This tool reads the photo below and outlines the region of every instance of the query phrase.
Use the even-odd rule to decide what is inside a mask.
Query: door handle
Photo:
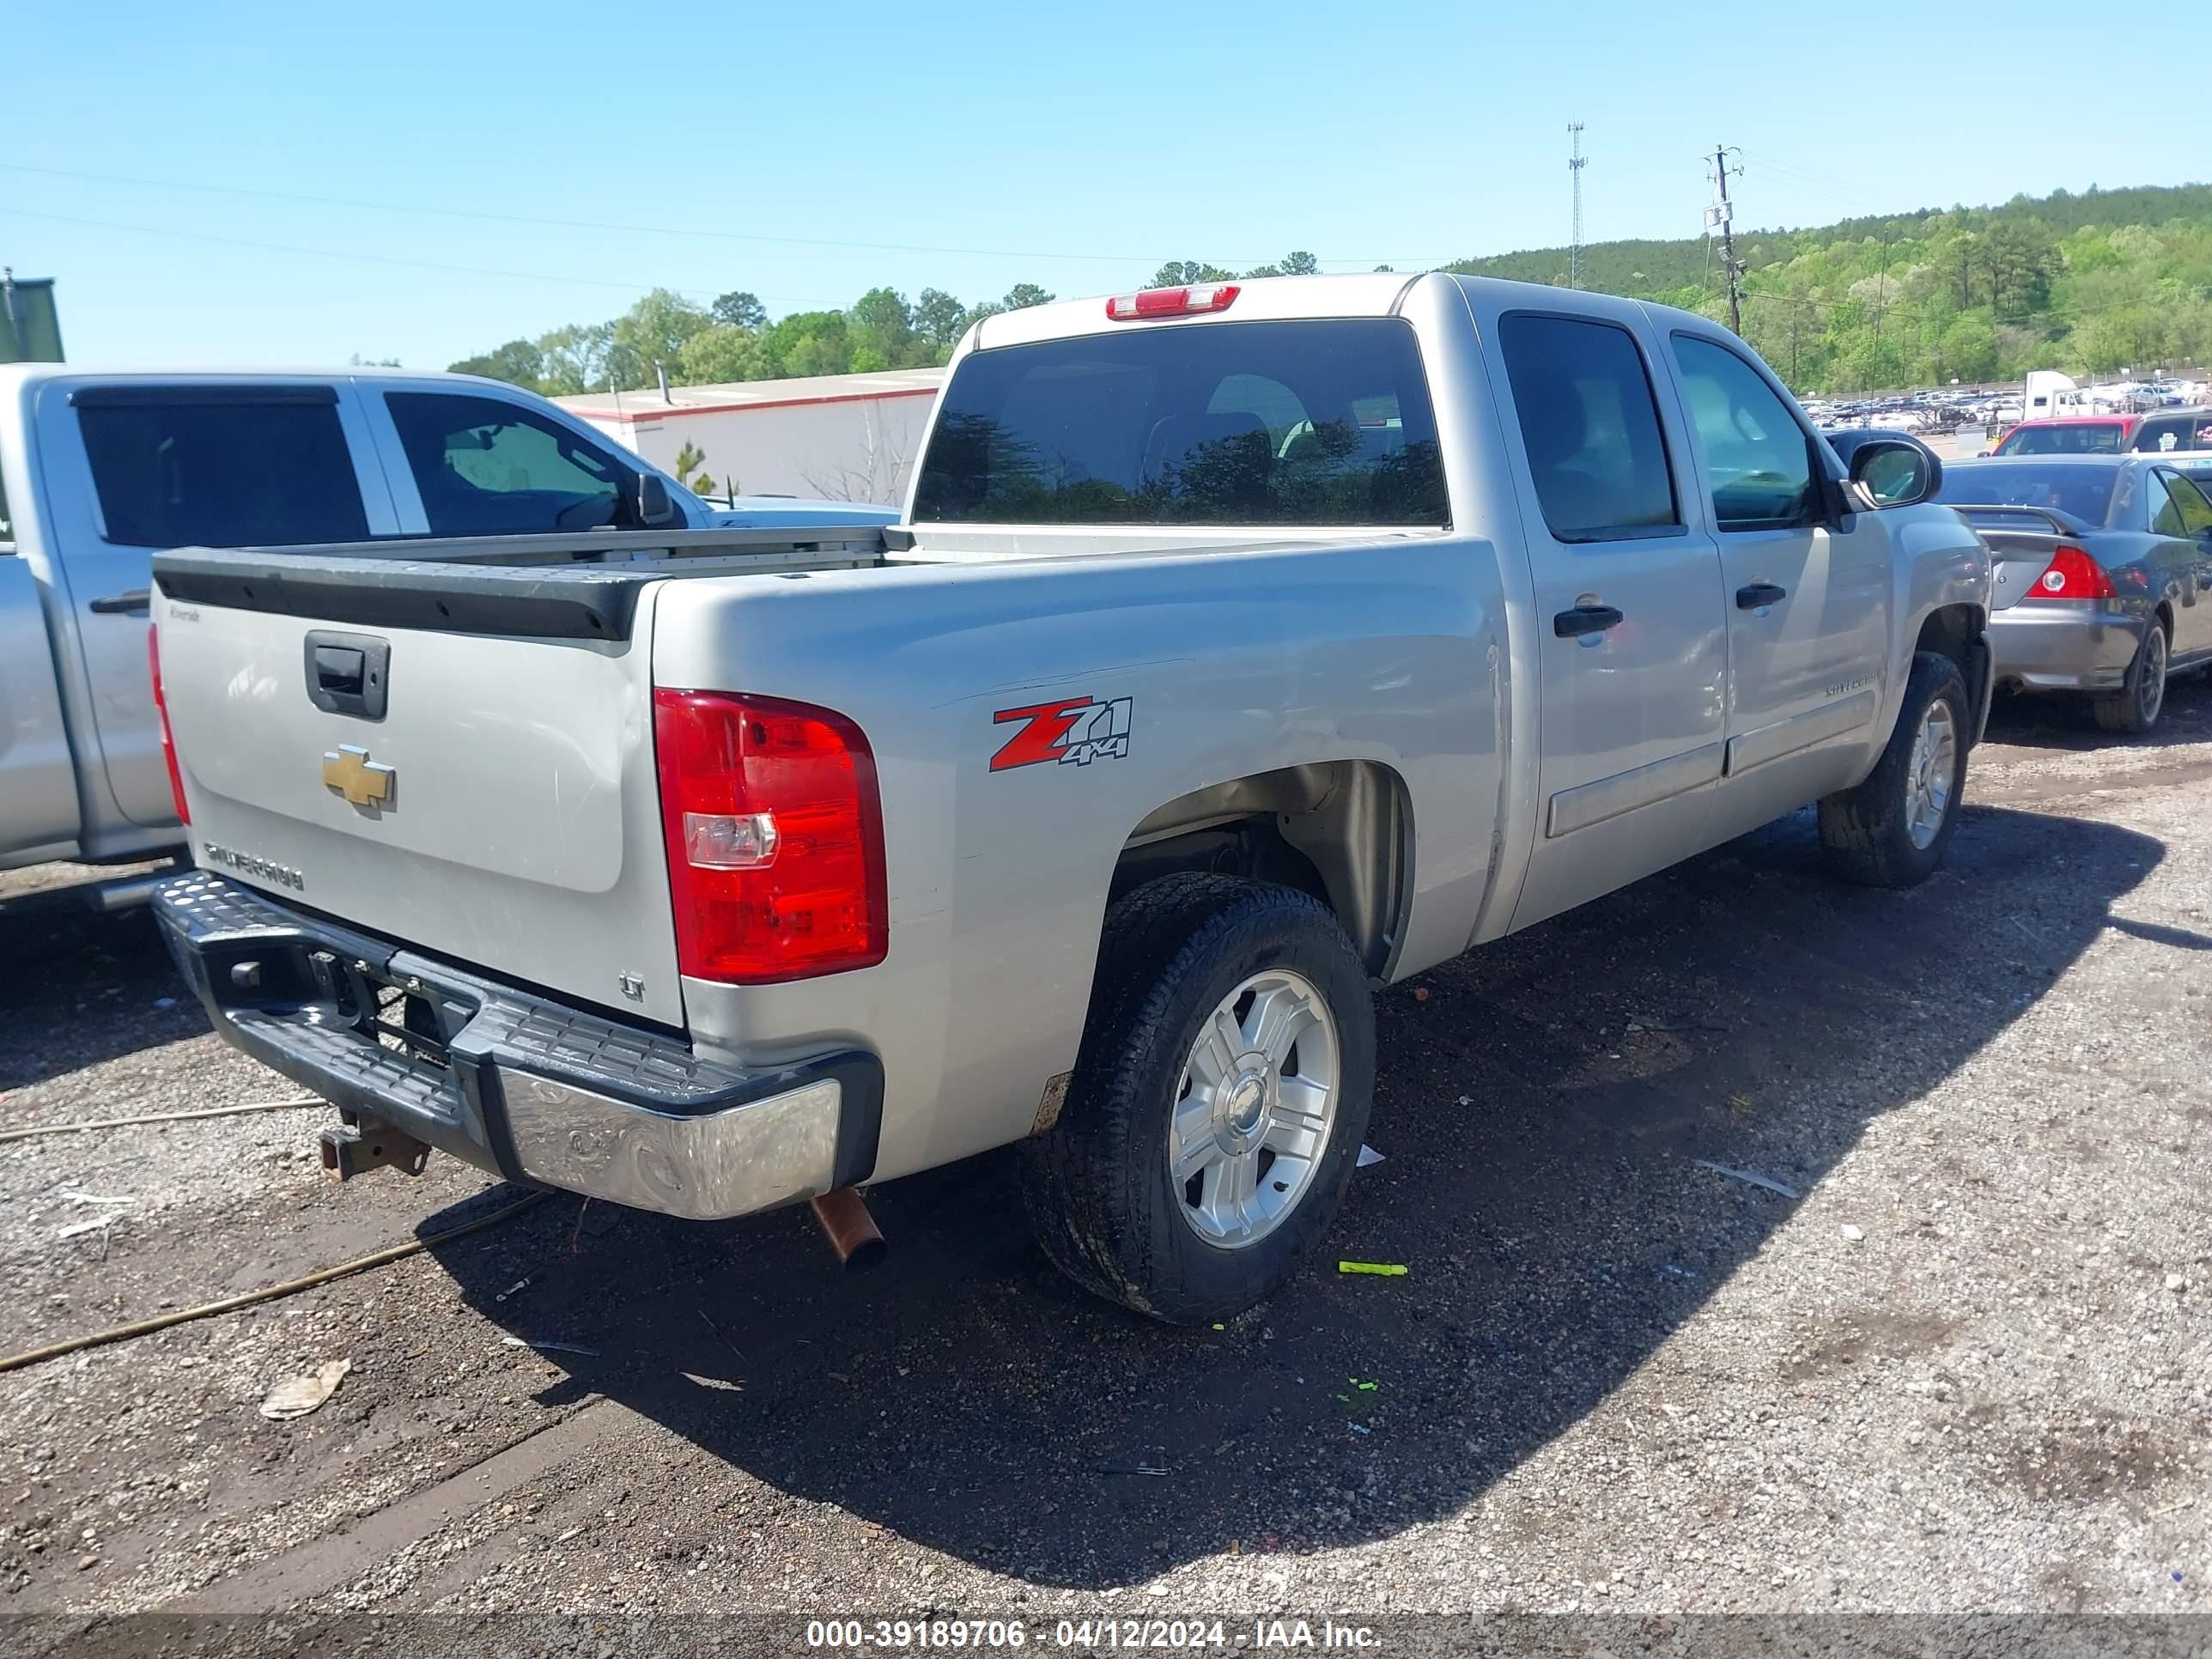
[[[88,609],[96,614],[112,614],[144,613],[149,611],[150,598],[149,590],[142,588],[95,599],[88,602]]]
[[[1555,635],[1561,638],[1574,638],[1605,631],[1622,623],[1625,614],[1617,608],[1607,605],[1583,605],[1555,614],[1553,623]]]
[[[1737,609],[1752,610],[1778,603],[1788,597],[1787,589],[1778,585],[1769,583],[1753,583],[1737,589],[1735,598]]]

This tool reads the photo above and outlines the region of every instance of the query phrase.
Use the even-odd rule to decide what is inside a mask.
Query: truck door
[[[166,380],[131,382],[89,378],[51,381],[40,390],[34,425],[51,514],[47,534],[81,656],[82,729],[96,732],[106,781],[122,815],[140,825],[172,823],[175,817],[152,703],[147,653],[151,552],[179,546],[267,546],[361,539],[396,531],[383,481],[349,393],[326,382]]]
[[[2158,487],[2149,495],[2151,534],[2167,538],[2167,550],[2172,555],[2174,635],[2170,643],[2172,656],[2176,662],[2212,650],[2212,507],[2197,484],[2179,472],[2160,468],[2150,481]]]
[[[19,854],[52,848],[51,857],[67,856],[76,836],[79,817],[71,751],[64,720],[40,590],[29,561],[15,552],[8,507],[8,457],[0,454],[0,847]]]
[[[1517,416],[1505,429],[1522,485],[1522,520],[1534,568],[1540,738],[1535,845],[1513,926],[1525,926],[1678,860],[1705,846],[1712,792],[1722,773],[1726,654],[1721,568],[1714,542],[1686,520],[1669,459],[1669,444],[1642,336],[1623,322],[1523,311],[1502,314],[1495,329]]]
[[[1869,511],[1830,519],[1832,454],[1748,356],[1717,339],[1677,331],[1669,342],[1694,441],[1704,501],[1719,548],[1727,599],[1729,669],[1726,764],[1720,827],[1723,836],[1760,824],[1851,782],[1861,771],[1886,689],[1895,562],[1889,541],[1894,521]]]

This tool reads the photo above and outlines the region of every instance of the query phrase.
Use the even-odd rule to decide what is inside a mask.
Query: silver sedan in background
[[[2014,690],[2088,693],[2095,717],[2106,729],[2141,733],[2157,721],[2169,673],[2212,663],[2212,496],[2171,459],[2146,453],[2003,458],[1955,462],[1944,470],[1937,499],[1960,512],[1992,549],[1996,582],[1990,638],[1999,687]]]

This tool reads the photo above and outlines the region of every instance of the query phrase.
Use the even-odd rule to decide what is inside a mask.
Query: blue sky
[[[654,284],[696,295],[750,288],[775,313],[846,304],[871,285],[944,288],[971,301],[1030,280],[1064,295],[1132,288],[1169,257],[1248,266],[1305,247],[1334,270],[1421,264],[1567,240],[1566,121],[1586,122],[1585,223],[1589,239],[1697,234],[1709,187],[1700,155],[1722,140],[1744,149],[1739,226],[1784,225],[2089,185],[2179,183],[2211,170],[2212,148],[2144,142],[2154,94],[2113,94],[2078,119],[2021,119],[2063,48],[2066,86],[2124,88],[2154,65],[2212,63],[2212,17],[2165,9],[2153,33],[2086,29],[2080,3],[1785,7],[1692,13],[1606,1],[1492,10],[1472,4],[877,4],[635,8],[600,3],[77,4],[0,0],[7,122],[0,149],[0,258],[22,276],[56,276],[69,354],[83,363],[332,364],[356,354],[431,368],[517,336],[615,314]],[[2198,110],[2183,107],[2172,131],[2197,132]]]

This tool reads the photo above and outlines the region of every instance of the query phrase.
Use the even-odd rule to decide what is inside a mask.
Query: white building
[[[921,369],[697,386],[560,398],[556,401],[636,453],[672,473],[687,443],[703,456],[686,477],[705,471],[715,480],[714,495],[787,495],[892,505],[902,503],[945,370]]]

